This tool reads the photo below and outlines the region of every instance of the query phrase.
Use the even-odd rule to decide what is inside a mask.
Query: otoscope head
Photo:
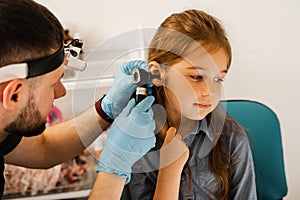
[[[152,82],[152,78],[153,79],[155,78],[160,79],[160,74],[154,74],[154,75],[147,71],[143,69],[139,68],[134,68],[133,71],[133,83],[138,86],[145,85]]]

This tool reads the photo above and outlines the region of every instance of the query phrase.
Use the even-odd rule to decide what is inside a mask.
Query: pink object
[[[59,123],[60,121],[61,123],[63,119],[62,114],[60,110],[60,109],[55,106],[53,106],[50,111],[47,117],[47,121],[49,125],[53,125]]]

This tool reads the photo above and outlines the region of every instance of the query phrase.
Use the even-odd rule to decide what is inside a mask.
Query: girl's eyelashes
[[[203,80],[203,76],[199,75],[190,75],[191,78],[198,81],[201,80]]]
[[[204,80],[204,76],[200,75],[190,75],[191,78],[195,81],[199,81]],[[224,78],[219,77],[215,77],[214,79],[213,77],[213,81],[214,81],[218,83],[223,83],[225,81]]]
[[[218,83],[223,83],[224,82],[224,78],[216,77],[215,76],[214,81]]]

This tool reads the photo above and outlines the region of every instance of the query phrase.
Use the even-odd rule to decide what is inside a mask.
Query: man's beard
[[[28,137],[35,136],[40,134],[45,130],[46,126],[46,119],[43,119],[42,116],[37,107],[33,101],[33,96],[31,96],[26,106],[21,112],[16,119],[7,126],[4,130],[10,133],[11,134],[16,134],[22,136]]]

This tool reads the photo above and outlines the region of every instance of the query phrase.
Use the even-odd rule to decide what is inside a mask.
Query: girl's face
[[[168,116],[181,116],[193,120],[201,120],[215,108],[220,101],[222,90],[223,80],[227,72],[227,64],[228,62],[227,55],[223,49],[220,49],[212,53],[207,53],[204,55],[184,59],[168,68],[165,78],[165,85],[164,89],[167,101],[166,104],[166,109],[168,113]]]

